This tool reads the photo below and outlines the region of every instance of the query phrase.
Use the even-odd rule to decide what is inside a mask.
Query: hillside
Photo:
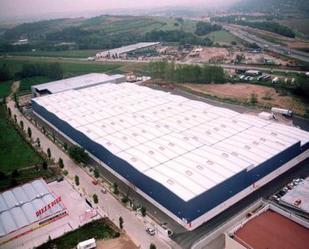
[[[293,15],[294,17],[299,16],[309,16],[309,7],[308,0],[241,0],[241,1],[237,3],[233,6],[233,10],[237,10],[249,12],[263,12],[270,13],[282,16],[286,16]]]
[[[63,19],[50,20],[23,24],[17,26],[3,31],[0,35],[0,45],[2,45],[2,51],[23,51],[26,49],[52,50],[75,49],[107,49],[142,41],[149,39],[155,39],[159,41],[175,42],[197,44],[207,44],[211,41],[203,35],[195,35],[197,22],[180,18],[159,17],[115,16],[106,15],[87,19],[83,18]],[[10,45],[20,39],[29,39],[29,44],[21,46]]]

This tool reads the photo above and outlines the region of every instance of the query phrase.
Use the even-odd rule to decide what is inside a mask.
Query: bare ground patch
[[[224,99],[228,98],[236,100],[243,103],[249,102],[252,93],[255,93],[257,96],[259,106],[260,105],[271,107],[272,106],[280,107],[289,109],[301,115],[304,115],[306,105],[300,99],[293,96],[282,96],[274,89],[270,87],[250,84],[240,83],[234,84],[228,83],[226,84],[183,84],[182,86],[192,91],[209,95],[219,98]]]

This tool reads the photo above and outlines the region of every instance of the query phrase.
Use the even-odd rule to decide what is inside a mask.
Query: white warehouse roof
[[[309,133],[296,128],[263,120],[257,117],[240,113],[168,93],[129,83],[120,84],[106,84],[84,89],[70,91],[33,99],[37,103],[69,124],[77,130],[83,133],[97,143],[103,146],[115,155],[123,159],[144,174],[165,186],[185,201],[188,201],[244,169],[250,169],[260,164],[298,142],[307,143],[309,139]]]
[[[37,85],[32,86],[32,88],[37,90],[40,91],[47,90],[51,93],[56,93],[65,91],[73,89],[79,89],[104,83],[108,82],[112,83],[116,81],[121,81],[125,80],[125,76],[123,75],[118,74],[114,75],[109,75],[102,73],[89,73],[91,74],[87,74],[70,78],[51,82],[43,84]]]
[[[117,48],[101,52],[96,55],[98,57],[104,57],[108,55],[108,54],[113,55],[117,55],[119,56],[121,54],[126,53],[140,49],[141,49],[154,46],[160,44],[160,42],[140,42],[142,43],[138,43],[130,45]]]
[[[50,192],[46,183],[43,179],[40,179],[14,188],[1,193],[0,196],[0,237],[8,234],[32,223],[42,219],[48,216],[56,213],[63,209],[60,203],[57,204],[47,211],[39,216],[36,216],[36,211],[37,211],[53,201],[55,198],[54,194]]]

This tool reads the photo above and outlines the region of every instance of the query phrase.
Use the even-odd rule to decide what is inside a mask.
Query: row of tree
[[[295,33],[292,29],[288,27],[272,21],[249,21],[247,20],[251,18],[246,16],[246,20],[242,20],[239,16],[231,15],[230,16],[226,16],[214,17],[211,19],[213,21],[231,23],[246,26],[272,32],[275,33],[288,37],[294,38],[295,37]]]
[[[187,82],[192,83],[225,83],[225,74],[223,68],[218,66],[210,66],[206,64],[202,66],[196,65],[178,65],[164,61],[154,62],[149,63],[149,71],[152,77],[156,79],[161,79],[169,81],[183,83]]]
[[[210,46],[212,45],[212,41],[210,39],[206,38],[199,37],[191,33],[177,30],[170,31],[166,31],[158,30],[160,31],[153,30],[153,31],[146,33],[144,40],[146,41],[150,41],[171,42],[178,42],[181,44],[186,44],[199,45]]]
[[[198,22],[196,25],[196,29],[195,34],[199,36],[203,36],[206,35],[211,32],[221,30],[222,28],[222,26],[217,24],[212,24],[208,22]]]
[[[53,80],[63,79],[63,70],[59,63],[49,63],[47,64],[24,64],[20,73],[19,73],[21,77],[25,78],[29,77],[38,76],[46,76]]]
[[[24,64],[21,70],[14,75],[10,68],[10,67],[5,64],[3,64],[0,68],[0,81],[4,81],[11,80],[14,78],[21,78],[19,77],[25,78],[37,76],[45,76],[51,79],[51,80],[55,80],[62,79],[63,77],[63,70],[60,64],[58,63],[44,63],[40,64]]]

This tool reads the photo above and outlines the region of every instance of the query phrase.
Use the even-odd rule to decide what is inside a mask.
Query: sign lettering
[[[48,210],[53,208],[56,205],[61,202],[61,196],[58,197],[50,203],[45,206],[42,208],[36,211],[36,215],[37,217],[44,213]]]

